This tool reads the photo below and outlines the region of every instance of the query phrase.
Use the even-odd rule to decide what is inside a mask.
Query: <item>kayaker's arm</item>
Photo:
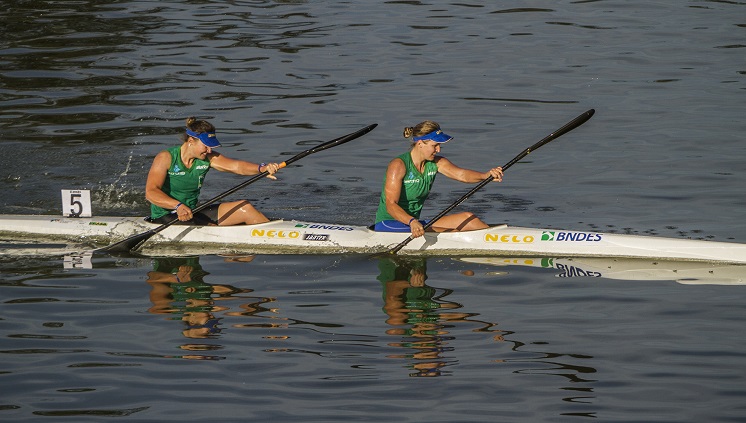
[[[389,164],[386,174],[386,180],[384,188],[385,196],[385,203],[387,212],[398,221],[410,226],[413,237],[418,237],[424,235],[424,231],[423,227],[417,219],[407,213],[398,203],[401,193],[402,182],[406,172],[406,167],[401,159],[395,158]]]
[[[255,175],[266,171],[270,174],[266,177],[273,179],[277,179],[274,175],[280,168],[279,163],[260,164],[229,158],[216,152],[212,152],[208,157],[211,167],[219,171],[228,172],[240,175]]]
[[[175,209],[180,202],[166,194],[162,189],[166,179],[168,169],[171,161],[171,157],[168,151],[162,151],[155,156],[147,177],[145,192],[146,198],[149,202],[165,209]]]
[[[503,172],[501,167],[495,167],[486,172],[480,172],[473,170],[459,167],[446,158],[439,156],[436,160],[438,167],[438,171],[451,179],[466,183],[474,183],[479,182],[491,176],[498,182],[502,181]]]

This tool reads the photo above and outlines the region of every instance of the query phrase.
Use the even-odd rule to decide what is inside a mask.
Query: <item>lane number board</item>
[[[66,217],[91,217],[92,213],[90,193],[90,190],[61,190],[62,202],[62,215]]]

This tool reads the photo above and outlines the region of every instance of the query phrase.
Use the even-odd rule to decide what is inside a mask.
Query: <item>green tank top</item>
[[[410,215],[419,219],[424,203],[428,196],[438,171],[437,164],[431,161],[425,161],[424,170],[421,174],[414,164],[409,151],[397,157],[405,163],[406,172],[402,182],[402,187],[398,205]],[[385,177],[384,180],[384,186],[380,197],[378,209],[376,213],[376,223],[386,220],[396,220],[387,212],[385,203],[386,199],[385,194]]]
[[[191,168],[187,169],[181,159],[180,150],[181,146],[176,146],[165,150],[170,153],[171,161],[162,189],[164,193],[193,209],[197,206],[200,192],[205,177],[210,168],[209,161],[197,159],[194,160]],[[172,210],[164,209],[151,203],[151,219],[157,219],[170,213]]]

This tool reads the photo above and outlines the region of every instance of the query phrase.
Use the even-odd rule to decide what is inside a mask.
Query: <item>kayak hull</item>
[[[481,256],[596,257],[625,257],[746,263],[746,244],[583,231],[531,228],[496,225],[486,229],[466,232],[429,233],[408,243],[398,254]],[[177,249],[183,252],[206,253],[241,252],[312,253],[384,253],[407,238],[410,234],[375,232],[366,226],[324,223],[292,220],[276,220],[262,224],[225,227],[211,226],[171,225],[150,238],[143,247],[143,252],[154,252]],[[3,240],[63,240],[97,248],[158,227],[138,217],[110,217],[72,218],[49,216],[1,215],[0,220],[0,235]]]

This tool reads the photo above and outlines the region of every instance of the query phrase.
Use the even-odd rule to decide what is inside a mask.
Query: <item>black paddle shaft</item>
[[[94,252],[104,252],[108,253],[117,252],[127,252],[136,250],[145,242],[154,235],[162,231],[179,220],[175,215],[173,219],[157,227],[140,234],[137,234],[118,242],[97,250]],[[343,144],[360,137],[373,130],[378,124],[371,124],[371,125],[349,134],[324,143],[304,151],[281,163],[280,167],[284,167],[309,155],[318,152]],[[212,204],[257,181],[267,176],[269,172],[265,171],[236,186],[210,199],[194,208],[192,212],[197,213]]]
[[[591,118],[595,114],[595,109],[590,109],[577,117],[543,139],[524,150],[501,168],[505,171],[513,165],[535,150],[557,138],[567,133],[583,124]],[[431,227],[435,222],[447,214],[476,192],[494,180],[493,176],[489,176],[482,181],[459,199],[437,215],[424,226],[424,229]],[[389,253],[395,254],[415,238],[410,235],[407,239],[390,250]]]

